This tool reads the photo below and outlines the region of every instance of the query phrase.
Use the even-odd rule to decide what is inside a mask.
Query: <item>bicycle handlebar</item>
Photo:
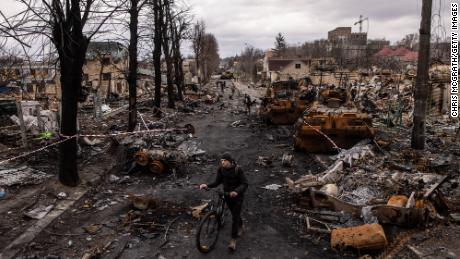
[[[203,189],[206,191],[212,191],[216,193],[220,196],[230,197],[229,196],[229,192],[225,192],[221,190],[217,189],[219,190],[217,190],[210,188],[207,187]]]

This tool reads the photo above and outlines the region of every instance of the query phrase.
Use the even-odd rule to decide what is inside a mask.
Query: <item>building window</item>
[[[102,80],[108,81],[106,80],[111,80],[111,74],[109,73],[103,73],[102,78]]]
[[[298,69],[302,68],[301,67],[301,64],[295,64],[295,68]]]
[[[102,64],[105,65],[109,65],[110,63],[110,58],[108,57],[104,57],[102,60]]]

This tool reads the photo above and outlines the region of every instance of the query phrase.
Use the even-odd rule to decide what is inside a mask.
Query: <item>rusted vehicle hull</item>
[[[336,152],[337,150],[332,142],[340,148],[344,149],[348,149],[363,139],[374,137],[374,131],[371,126],[372,124],[371,118],[366,114],[350,113],[344,113],[340,114],[311,114],[303,117],[303,121],[299,122],[296,128],[296,132],[294,136],[294,149],[296,150],[314,153],[329,153]]]
[[[266,95],[258,112],[260,117],[269,124],[282,125],[293,125],[302,114],[306,107],[306,101],[299,96],[299,86],[297,81],[293,80],[287,81],[280,81],[273,83],[272,88],[268,88]]]
[[[293,125],[298,119],[302,114],[306,107],[305,101],[297,100],[295,102],[288,100],[279,100],[274,103],[270,104],[265,107],[263,107],[259,110],[259,114],[268,124],[283,125]]]
[[[331,247],[338,250],[343,250],[349,248],[354,248],[360,250],[369,250],[382,249],[386,247],[388,243],[386,236],[383,229],[381,225],[377,224],[368,224],[360,226],[345,228],[334,229],[331,234]]]

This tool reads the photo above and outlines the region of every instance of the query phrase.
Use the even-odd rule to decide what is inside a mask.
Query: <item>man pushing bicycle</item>
[[[235,161],[229,153],[224,153],[221,158],[220,163],[214,183],[202,184],[198,187],[201,189],[210,188],[214,188],[222,183],[224,188],[224,192],[228,194],[225,200],[232,215],[232,226],[231,239],[229,243],[228,248],[232,250],[236,250],[236,238],[242,235],[243,229],[243,223],[241,217],[241,213],[244,196],[244,194],[248,186],[248,182],[241,167],[237,165]]]

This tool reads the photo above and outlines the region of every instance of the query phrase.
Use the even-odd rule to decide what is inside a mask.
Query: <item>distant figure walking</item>
[[[244,99],[244,103],[246,107],[246,111],[249,116],[251,113],[251,108],[252,104],[256,101],[252,101],[250,96],[247,94],[245,94]]]

